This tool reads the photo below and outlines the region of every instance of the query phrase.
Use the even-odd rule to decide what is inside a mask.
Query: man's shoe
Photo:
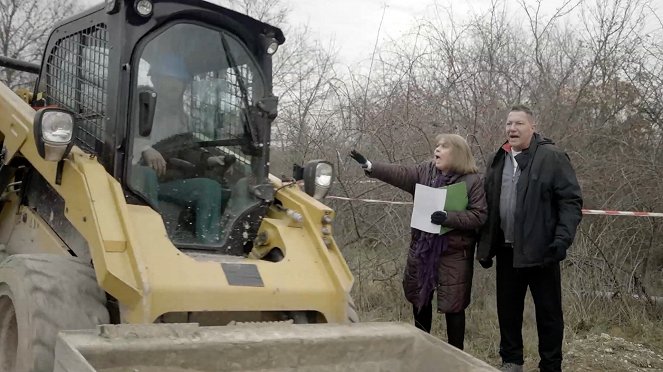
[[[513,363],[503,363],[500,368],[500,371],[505,372],[523,372],[523,367],[524,366]]]

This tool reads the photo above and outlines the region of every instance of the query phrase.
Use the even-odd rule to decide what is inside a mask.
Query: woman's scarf
[[[431,301],[433,292],[437,284],[438,278],[438,269],[442,253],[448,248],[448,239],[446,235],[434,234],[421,231],[419,237],[415,242],[415,255],[417,262],[417,279],[419,291],[416,305],[418,310],[421,310],[427,303]],[[431,187],[437,188],[448,185],[454,177],[455,173],[444,173],[437,171],[432,181]]]

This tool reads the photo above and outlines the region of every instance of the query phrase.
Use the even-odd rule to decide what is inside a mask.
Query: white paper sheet
[[[419,184],[416,184],[415,189],[413,213],[411,219],[411,227],[426,232],[439,234],[441,230],[440,226],[431,223],[431,216],[433,212],[444,210],[446,198],[447,190],[439,188],[434,188]]]

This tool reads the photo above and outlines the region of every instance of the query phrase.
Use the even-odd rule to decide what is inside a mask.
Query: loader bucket
[[[257,371],[263,372],[304,371],[326,372],[331,371],[409,371],[497,371],[493,367],[409,325],[398,323],[363,323],[346,325],[330,324],[297,325],[293,324],[261,324],[257,323],[216,327],[200,327],[196,324],[171,324],[100,326],[97,330],[66,331],[59,334],[55,352],[55,372],[158,372]]]

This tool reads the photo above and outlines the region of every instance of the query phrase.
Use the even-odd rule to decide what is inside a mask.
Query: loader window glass
[[[232,219],[227,217],[231,210],[236,216],[256,202],[248,191],[248,178],[252,177],[254,166],[252,158],[243,151],[251,140],[252,129],[247,109],[263,96],[264,88],[263,81],[256,64],[245,46],[232,34],[195,24],[176,24],[159,33],[135,52],[136,75],[133,90],[131,137],[131,160],[127,180],[129,187],[161,213],[171,239],[177,246],[196,245],[216,245],[222,243]],[[138,123],[146,118],[147,96],[155,98],[151,131]]]

